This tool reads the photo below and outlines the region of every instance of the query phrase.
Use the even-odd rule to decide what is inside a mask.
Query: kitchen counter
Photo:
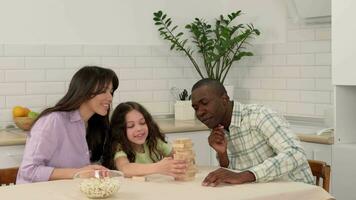
[[[26,132],[20,129],[10,128],[12,129],[1,129],[0,132],[0,146],[21,145],[25,144],[26,140]]]
[[[181,132],[185,132],[204,131],[209,129],[198,120],[190,120],[184,121],[174,120],[173,118],[163,119],[155,119],[155,120],[159,126],[163,133],[167,134]],[[26,132],[19,129],[4,129],[0,131],[0,146],[21,145],[25,144],[26,138]],[[312,134],[306,134],[299,132],[295,132],[301,141],[314,143],[327,144],[333,144],[334,140],[333,138],[333,134],[318,135]]]

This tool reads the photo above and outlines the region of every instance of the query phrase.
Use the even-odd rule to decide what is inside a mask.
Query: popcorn
[[[118,191],[119,187],[119,182],[113,178],[107,177],[101,179],[97,178],[84,179],[80,184],[80,190],[89,198],[106,198]]]

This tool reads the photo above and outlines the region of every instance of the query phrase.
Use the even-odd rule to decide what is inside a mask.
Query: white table
[[[213,169],[209,168],[200,168],[194,181],[183,182],[174,181],[171,177],[156,175],[148,176],[147,182],[140,182],[129,179],[125,179],[118,193],[107,199],[152,200],[168,199],[171,200],[182,200],[199,199],[208,200],[212,199],[217,200],[243,200],[247,199],[252,200],[287,200],[299,199],[308,200],[323,200],[334,199],[329,194],[320,187],[302,183],[290,182],[282,182],[256,183],[240,185],[225,185],[217,187],[205,187],[200,185],[205,176]],[[0,187],[0,199],[9,200],[11,199],[42,200],[52,199],[51,200],[73,199],[77,200],[86,198],[79,190],[79,183],[73,180],[56,181]]]

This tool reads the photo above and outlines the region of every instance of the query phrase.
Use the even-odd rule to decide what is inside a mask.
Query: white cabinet
[[[355,58],[356,46],[355,47],[356,39],[355,35],[356,33],[356,24],[354,21],[356,15],[354,11],[356,7],[356,1],[352,0],[333,0],[332,3],[332,68],[332,72],[333,84],[338,85],[356,85],[356,62]]]
[[[208,137],[210,133],[210,131],[196,131],[192,132],[188,132],[170,133],[165,134],[167,138],[168,141],[171,142],[175,139],[180,138],[190,138],[194,144],[193,148],[195,152],[196,156],[196,164],[199,165],[210,166],[211,164],[211,156],[212,150],[208,143]]]
[[[333,150],[333,165],[331,169],[332,175],[332,180],[331,178],[332,184],[332,194],[339,200],[355,200],[356,198],[355,188],[356,182],[356,159],[354,158],[356,154],[356,144],[337,144],[339,145],[334,145]]]
[[[0,146],[0,168],[19,167],[22,161],[23,154],[25,145],[15,145],[13,146]]]
[[[328,165],[332,165],[332,145],[322,144],[305,142],[301,142],[301,144],[306,152],[307,158],[308,159],[318,160],[326,162]]]

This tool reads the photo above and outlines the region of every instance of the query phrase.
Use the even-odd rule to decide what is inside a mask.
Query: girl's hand
[[[177,178],[185,174],[187,168],[187,164],[185,160],[173,160],[173,158],[169,157],[167,157],[161,160],[162,161],[157,162],[158,173],[159,173],[175,177],[176,178]]]

